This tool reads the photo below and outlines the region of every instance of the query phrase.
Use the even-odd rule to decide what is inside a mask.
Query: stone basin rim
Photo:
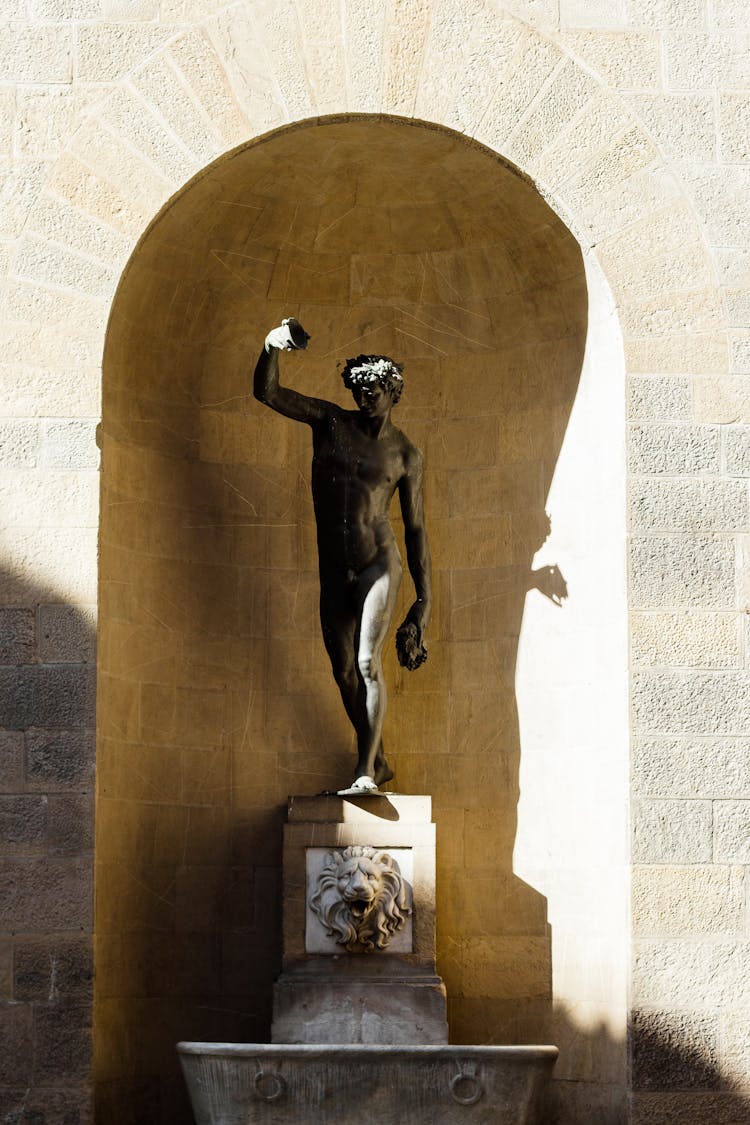
[[[535,1060],[556,1059],[559,1053],[558,1048],[552,1045],[459,1045],[447,1044],[428,1045],[350,1044],[304,1044],[193,1042],[182,1041],[177,1043],[176,1048],[180,1054],[218,1057],[253,1058],[260,1053],[288,1057],[303,1056],[308,1058],[333,1054],[354,1057],[366,1057],[375,1054],[381,1059],[418,1056],[449,1059],[471,1056],[480,1058],[516,1062]]]

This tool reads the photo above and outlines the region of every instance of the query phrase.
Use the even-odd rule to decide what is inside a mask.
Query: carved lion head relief
[[[350,952],[384,950],[392,935],[402,929],[412,911],[409,885],[403,878],[398,864],[393,857],[372,847],[350,846],[342,851],[329,852],[309,905],[331,937]]]

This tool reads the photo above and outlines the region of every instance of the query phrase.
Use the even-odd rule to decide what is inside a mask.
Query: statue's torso
[[[318,547],[322,569],[359,573],[372,563],[381,550],[396,550],[388,516],[388,510],[395,490],[405,470],[405,436],[392,425],[376,439],[364,433],[358,424],[358,412],[335,408],[314,431],[314,450],[312,470],[312,490],[318,530]]]

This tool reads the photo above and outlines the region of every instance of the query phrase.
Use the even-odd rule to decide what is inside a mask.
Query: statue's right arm
[[[275,347],[264,348],[260,354],[254,373],[254,397],[278,412],[293,419],[313,425],[323,419],[331,408],[331,404],[324,400],[304,395],[285,387],[279,386],[279,349]]]

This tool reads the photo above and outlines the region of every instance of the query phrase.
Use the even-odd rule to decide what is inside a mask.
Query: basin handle
[[[476,1063],[466,1061],[463,1065],[459,1064],[459,1071],[451,1080],[449,1086],[451,1096],[457,1104],[469,1106],[477,1103],[483,1095],[484,1091],[481,1079],[476,1075]]]
[[[275,1071],[259,1069],[255,1076],[253,1085],[256,1094],[260,1099],[268,1102],[277,1100],[286,1092],[286,1083],[282,1076]]]

